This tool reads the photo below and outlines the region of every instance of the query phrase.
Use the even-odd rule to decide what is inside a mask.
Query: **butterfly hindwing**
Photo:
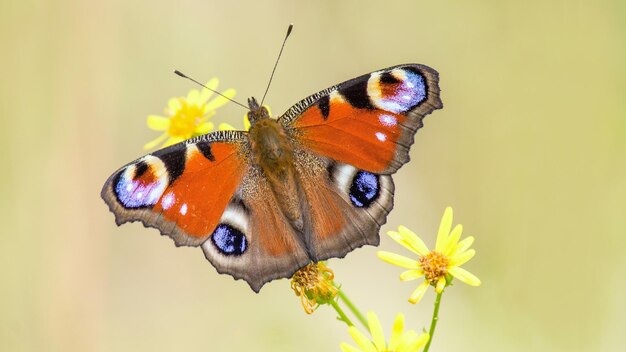
[[[238,187],[247,166],[246,158],[241,157],[246,142],[245,132],[219,131],[174,145],[145,156],[126,165],[109,177],[102,189],[101,195],[115,216],[118,225],[126,222],[141,221],[145,226],[158,228],[162,234],[170,236],[177,245],[198,246],[212,234],[224,210]]]
[[[320,173],[310,167],[310,161],[307,161],[306,167],[301,167],[300,175],[305,201],[308,205],[307,234],[307,245],[314,261],[324,260],[335,257],[343,257],[353,249],[366,245],[379,245],[379,229],[386,221],[387,216],[393,207],[393,198],[394,186],[391,176],[375,174],[358,169],[353,166],[321,157],[317,157],[324,167]],[[303,166],[301,159],[297,161]]]
[[[300,234],[290,226],[289,222],[282,213],[278,201],[270,189],[267,180],[257,167],[250,166],[235,196],[228,205],[214,233],[202,246],[206,257],[220,273],[227,273],[238,279],[244,279],[256,293],[266,283],[277,278],[289,277],[297,270],[307,264],[310,260]]]
[[[278,119],[286,128],[292,128],[294,136],[306,147],[318,154],[356,167],[363,170],[380,174],[391,174],[409,160],[408,150],[413,143],[414,134],[422,125],[422,117],[443,106],[439,97],[438,76],[436,71],[424,65],[408,64],[389,68],[358,77],[310,96],[294,106]]]

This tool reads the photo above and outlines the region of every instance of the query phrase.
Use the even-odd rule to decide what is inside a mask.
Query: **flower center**
[[[424,273],[426,279],[431,283],[436,283],[440,278],[444,277],[447,273],[447,269],[449,262],[448,258],[442,254],[436,251],[432,251],[419,259],[421,267]]]
[[[197,126],[202,122],[203,114],[203,107],[195,105],[188,105],[186,101],[181,100],[181,106],[174,114],[171,118],[168,134],[186,139],[191,138]]]
[[[294,291],[296,295],[301,297],[302,304],[306,312],[310,314],[321,304],[329,303],[338,293],[338,289],[333,284],[334,275],[333,271],[320,262],[318,263],[311,263],[297,271],[292,277],[291,282],[291,287]]]

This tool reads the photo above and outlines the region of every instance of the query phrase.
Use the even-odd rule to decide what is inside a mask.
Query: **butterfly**
[[[409,160],[409,150],[425,116],[442,107],[437,71],[422,64],[404,64],[376,71],[327,88],[300,101],[276,119],[270,117],[269,110],[252,98],[248,99],[250,131],[218,131],[199,136],[149,154],[127,164],[111,175],[102,188],[101,196],[115,216],[116,224],[138,221],[172,238],[177,246],[200,246],[206,257],[218,271],[246,281],[256,293],[270,280],[289,277],[307,264],[345,255],[358,247],[379,244],[379,231],[393,207],[394,185],[391,175]]]

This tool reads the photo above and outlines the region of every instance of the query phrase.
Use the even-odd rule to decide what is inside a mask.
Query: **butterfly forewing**
[[[106,182],[102,190],[101,195],[115,216],[118,225],[126,222],[141,221],[145,226],[158,228],[162,234],[172,237],[177,245],[185,245],[198,246],[211,235],[229,201],[240,183],[247,166],[247,159],[244,155],[246,138],[244,132],[220,131],[191,140],[154,152],[126,165],[112,175]]]
[[[398,66],[378,71],[353,79],[310,96],[294,106],[278,119],[286,126],[293,128],[295,137],[306,147],[323,156],[352,165],[360,169],[381,174],[391,174],[410,159],[408,154],[415,133],[422,125],[422,117],[443,106],[439,97],[438,76],[436,71],[424,65],[411,64]]]

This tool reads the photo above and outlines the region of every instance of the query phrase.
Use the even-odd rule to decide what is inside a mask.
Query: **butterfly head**
[[[257,121],[270,118],[270,114],[269,109],[265,106],[260,106],[257,100],[252,96],[248,101],[249,112],[247,114],[248,119],[253,127]]]

